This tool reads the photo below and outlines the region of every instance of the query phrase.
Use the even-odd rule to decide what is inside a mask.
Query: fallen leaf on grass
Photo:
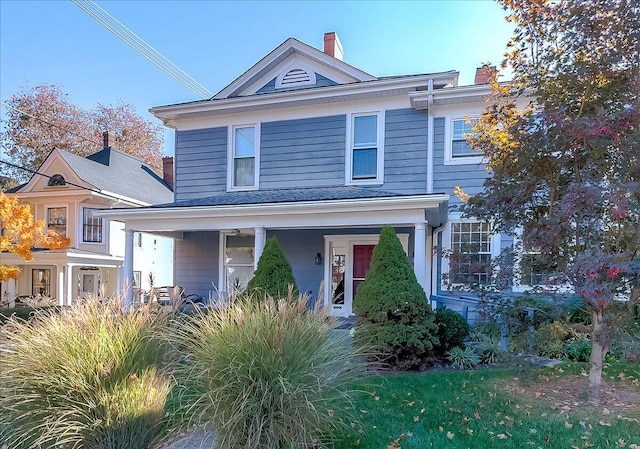
[[[621,438],[617,440],[617,443],[618,447],[626,447],[626,443],[624,439]]]
[[[564,424],[565,428],[570,429],[573,427],[573,424],[572,424],[568,422],[566,420]]]
[[[503,434],[499,434],[496,436],[500,439],[506,439],[508,438],[507,435]]]
[[[450,431],[448,431],[446,435],[448,439],[452,440],[455,436],[455,434]]]

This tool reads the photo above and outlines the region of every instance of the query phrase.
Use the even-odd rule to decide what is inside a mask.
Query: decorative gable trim
[[[376,80],[377,78],[350,65],[330,56],[319,50],[301,42],[293,38],[289,38],[261,60],[213,97],[212,100],[226,99],[256,92],[261,86],[255,86],[254,84],[265,77],[269,79],[268,73],[293,55],[297,58],[301,56],[310,61],[326,68],[326,76],[337,81],[342,78],[344,83],[350,83]]]
[[[293,63],[286,67],[277,77],[275,83],[275,88],[280,89],[295,88],[299,86],[316,85],[316,74],[313,69],[303,64],[297,63]]]

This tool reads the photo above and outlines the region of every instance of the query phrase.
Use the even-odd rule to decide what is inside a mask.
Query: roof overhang
[[[370,81],[299,90],[254,95],[250,96],[208,100],[204,101],[151,108],[150,112],[163,121],[166,126],[175,127],[178,120],[192,118],[212,116],[278,108],[304,106],[316,104],[324,104],[375,98],[406,95],[428,85],[430,80],[433,84],[442,86],[457,83],[458,71],[449,71],[437,73],[398,78],[388,78]],[[449,88],[436,90],[449,90]]]
[[[330,228],[367,227],[386,225],[409,226],[420,223],[438,226],[446,222],[449,194],[431,194],[377,198],[259,204],[250,204],[226,206],[156,207],[131,209],[103,210],[98,213],[105,218],[124,222],[127,229],[148,232],[184,232],[210,230],[222,231],[231,229],[264,227],[270,229],[307,229]]]
[[[428,107],[456,103],[474,103],[484,101],[486,97],[492,93],[492,86],[488,84],[477,84],[479,85],[460,86],[441,89],[436,89],[428,91],[417,91],[409,93],[409,97],[412,107],[418,110],[425,110],[430,108]]]

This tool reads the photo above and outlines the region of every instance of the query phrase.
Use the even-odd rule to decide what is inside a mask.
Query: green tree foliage
[[[248,282],[247,286],[246,293],[258,297],[263,297],[265,294],[276,299],[287,296],[289,287],[292,286],[294,295],[298,294],[296,283],[293,275],[291,266],[288,261],[276,237],[274,236],[266,241],[262,254],[258,262],[253,278]]]
[[[437,326],[434,321],[434,313],[428,303],[425,292],[418,282],[402,246],[393,228],[385,225],[381,231],[379,242],[374,249],[370,266],[364,281],[359,285],[353,307],[354,311],[358,318],[355,335],[356,341],[360,346],[367,346],[380,353],[381,357],[394,368],[403,370],[417,367],[438,342],[437,335]]]
[[[0,135],[3,148],[15,164],[33,170],[37,169],[53,149],[62,149],[84,157],[102,149],[104,131],[109,132],[110,146],[137,157],[159,172],[162,166],[163,131],[161,126],[148,121],[137,115],[133,106],[122,102],[116,105],[105,105],[98,103],[94,110],[86,110],[72,103],[64,92],[57,86],[44,84],[16,93],[8,100],[7,117],[3,131]],[[5,174],[20,180],[29,179],[31,173],[4,165],[0,167]]]
[[[556,280],[563,279],[572,283],[592,313],[594,340],[589,381],[595,392],[601,383],[602,361],[609,347],[604,326],[604,313],[617,295],[637,300],[640,271],[640,116],[638,99],[640,91],[640,8],[637,2],[626,0],[497,0],[509,13],[507,19],[517,26],[502,66],[513,69],[513,82],[494,85],[494,95],[474,129],[473,148],[484,153],[491,173],[484,185],[484,191],[471,198],[464,209],[466,214],[491,221],[496,230],[509,232],[516,228],[522,229],[524,245],[537,249],[548,266],[556,267]]]

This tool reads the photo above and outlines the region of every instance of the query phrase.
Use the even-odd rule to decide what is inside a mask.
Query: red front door
[[[353,298],[355,299],[357,288],[359,285],[365,278],[366,273],[370,266],[373,250],[376,245],[354,245],[353,248]]]

